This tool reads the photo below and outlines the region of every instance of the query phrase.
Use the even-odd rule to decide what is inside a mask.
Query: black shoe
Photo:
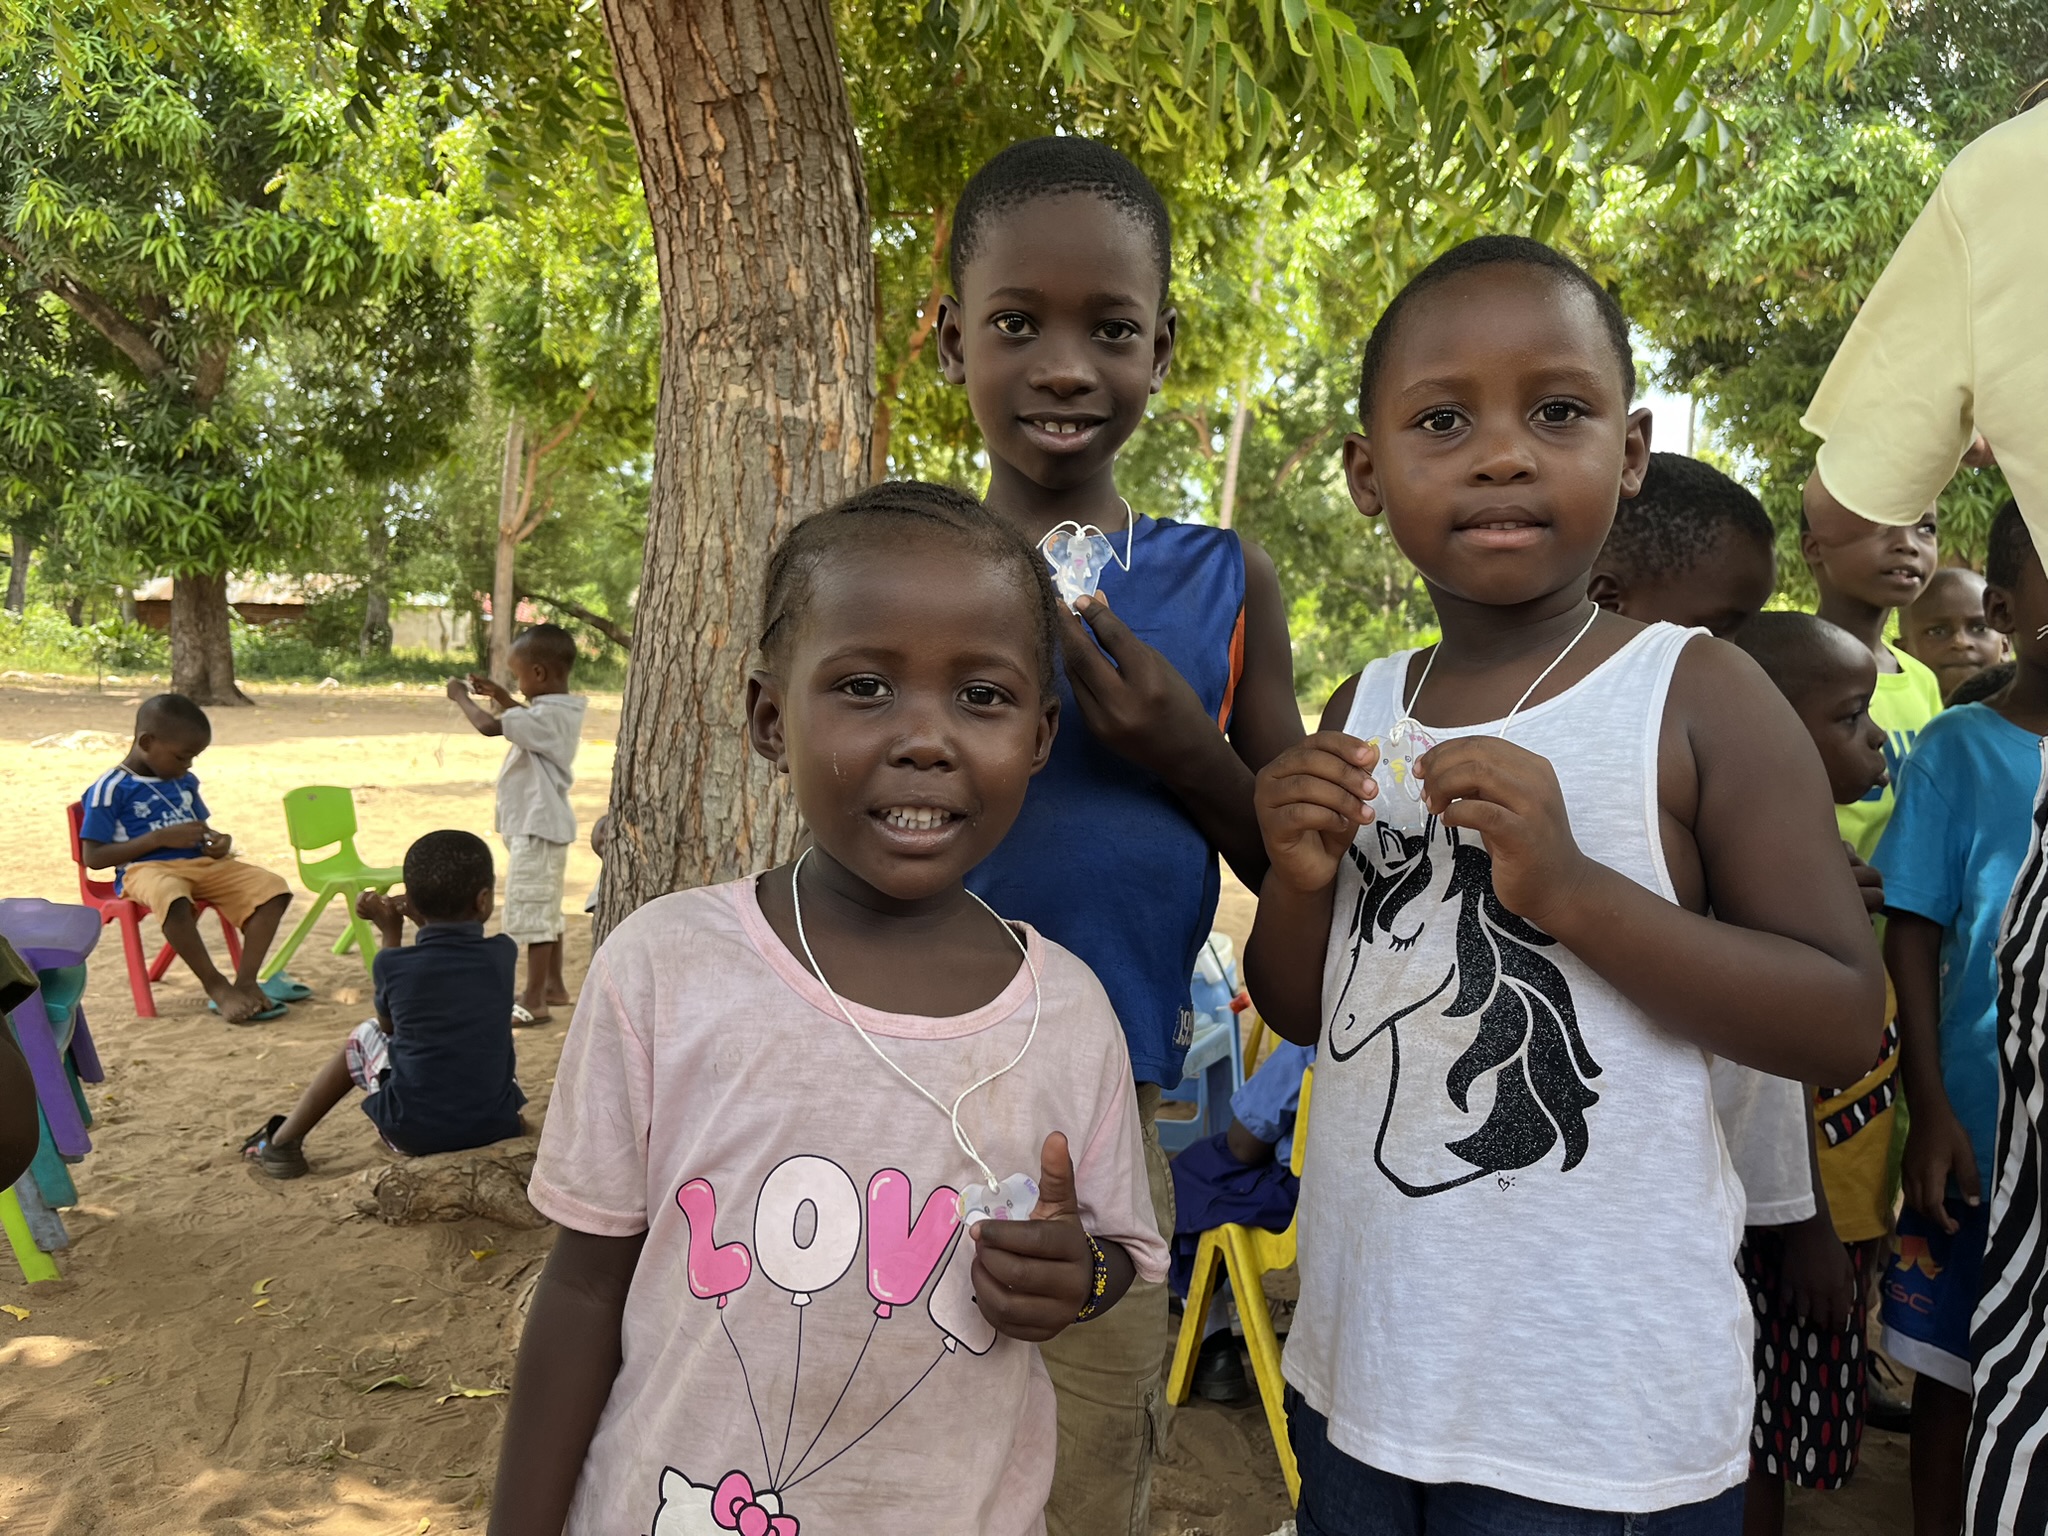
[[[273,1115],[260,1129],[249,1136],[242,1145],[242,1155],[257,1164],[267,1176],[277,1179],[291,1179],[307,1175],[309,1168],[300,1142],[277,1142],[273,1138],[286,1117],[282,1115]]]
[[[1236,1341],[1229,1331],[1225,1330],[1207,1336],[1200,1347],[1192,1378],[1192,1392],[1204,1400],[1225,1404],[1240,1403],[1250,1396],[1250,1388]]]

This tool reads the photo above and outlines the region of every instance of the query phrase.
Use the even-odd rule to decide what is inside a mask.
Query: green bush
[[[142,625],[115,617],[75,628],[59,609],[33,604],[22,614],[0,613],[0,670],[96,675],[105,672],[169,670],[169,648],[167,637]]]

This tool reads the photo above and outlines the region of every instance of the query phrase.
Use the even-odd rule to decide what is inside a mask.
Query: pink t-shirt
[[[1039,1533],[1056,1449],[1053,1394],[1036,1347],[994,1334],[970,1296],[971,1243],[958,1229],[955,1191],[980,1177],[955,1144],[947,1118],[879,1062],[763,918],[751,879],[664,896],[627,918],[595,956],[565,1047],[530,1188],[534,1205],[561,1225],[597,1235],[648,1235],[624,1311],[622,1365],[584,1464],[567,1527],[568,1536],[796,1536],[898,1536],[907,1531]],[[1153,1220],[1124,1038],[1100,984],[1080,960],[1019,924],[1043,983],[1043,1014],[1035,1042],[1018,1066],[965,1101],[961,1124],[998,1176],[1038,1171],[1041,1142],[1054,1129],[1068,1135],[1086,1227],[1123,1245],[1145,1279],[1163,1277],[1166,1254]],[[1032,976],[1022,965],[1005,992],[975,1013],[945,1019],[849,1007],[889,1056],[944,1103],[1016,1055],[1032,1022]]]

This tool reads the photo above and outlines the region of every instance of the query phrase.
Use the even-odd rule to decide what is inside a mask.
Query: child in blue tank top
[[[1061,730],[1008,838],[967,880],[977,894],[1082,956],[1103,983],[1128,1039],[1162,1233],[1172,1232],[1170,1190],[1152,1122],[1160,1085],[1178,1083],[1193,1024],[1188,983],[1220,896],[1219,851],[1254,891],[1267,867],[1251,799],[1255,771],[1301,737],[1283,600],[1270,558],[1231,531],[1136,516],[1115,488],[1114,460],[1168,374],[1177,323],[1168,295],[1170,219],[1158,193],[1130,160],[1099,143],[1063,136],[1020,143],[996,156],[968,182],[952,221],[951,286],[936,323],[945,378],[965,386],[991,462],[987,503],[1044,548],[1077,527],[1103,534],[1099,588],[1062,613]],[[1050,1534],[1146,1531],[1151,1451],[1163,1409],[1160,1370],[1167,1329],[1165,1288],[1141,1285],[1084,1341],[1056,1341],[1042,1351],[1059,1395],[1059,1465],[1047,1516]]]

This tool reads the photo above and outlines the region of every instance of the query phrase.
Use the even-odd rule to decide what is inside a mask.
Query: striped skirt
[[[2048,1527],[2048,1351],[2048,1170],[2044,1170],[2048,1092],[2044,1092],[2044,1067],[2048,1067],[2048,742],[2044,742],[2044,775],[2033,813],[2033,848],[2015,884],[1999,942],[1998,1028],[2000,1063],[2000,1102],[1989,1240],[1983,1267],[1985,1288],[1974,1318],[1971,1339],[1975,1401],[1968,1453],[1967,1531],[1975,1536],[2040,1536]]]

